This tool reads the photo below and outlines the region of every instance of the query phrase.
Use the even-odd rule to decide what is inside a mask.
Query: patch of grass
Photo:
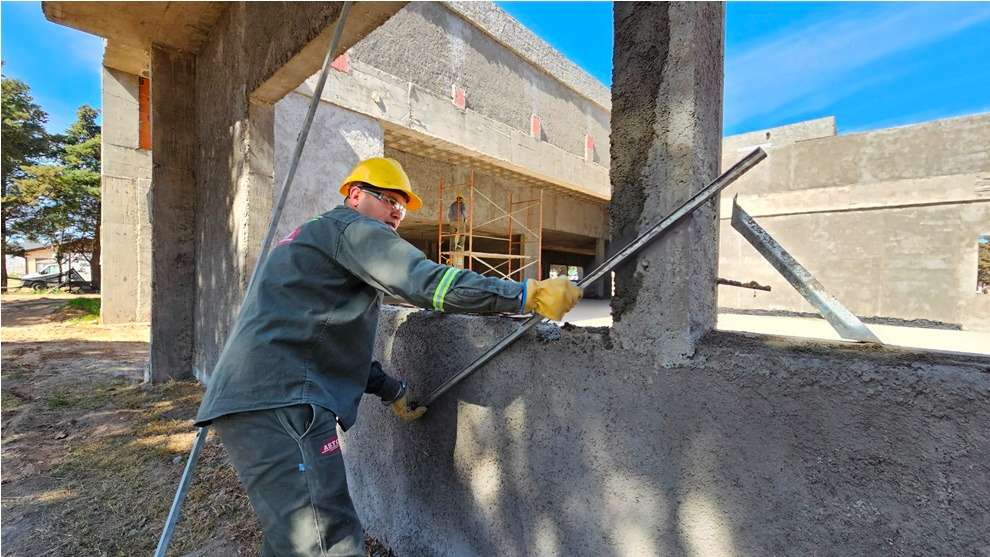
[[[67,305],[70,308],[79,310],[84,312],[88,315],[96,316],[98,317],[100,313],[101,302],[101,298],[76,298],[69,301]]]
[[[62,320],[79,323],[96,323],[99,319],[101,303],[101,298],[75,298],[68,301],[66,305],[58,311],[58,316]]]
[[[115,381],[91,385],[77,394],[73,407],[108,411],[140,409],[140,414],[126,413],[126,420],[112,422],[123,427],[107,435],[87,437],[72,443],[64,458],[55,463],[53,474],[62,486],[74,494],[70,501],[49,507],[58,525],[59,537],[45,540],[61,554],[112,555],[150,554],[154,549],[192,442],[194,430],[189,423],[201,399],[202,387],[192,382],[174,382],[153,386]],[[219,532],[244,547],[256,547],[260,542],[260,529],[244,493],[220,446],[212,442],[205,447],[171,547],[171,554],[183,554],[201,547],[217,537]]]
[[[0,391],[0,406],[4,411],[16,409],[24,404],[26,400],[16,393],[11,392],[7,390]]]
[[[63,391],[57,391],[46,397],[45,401],[50,409],[67,408],[73,406],[76,401],[74,397]]]

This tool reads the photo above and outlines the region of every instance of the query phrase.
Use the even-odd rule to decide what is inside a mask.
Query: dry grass
[[[191,422],[202,397],[202,387],[194,382],[174,382],[153,386],[141,382],[148,355],[147,331],[133,325],[113,327],[77,320],[60,320],[66,309],[51,299],[12,305],[3,297],[2,391],[3,547],[5,556],[148,555],[154,551],[195,435]],[[170,555],[255,555],[260,547],[261,533],[253,511],[217,439],[211,434],[203,451],[170,548]],[[369,557],[395,557],[389,549],[369,539]]]

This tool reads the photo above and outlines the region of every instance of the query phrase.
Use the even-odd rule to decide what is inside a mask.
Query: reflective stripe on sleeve
[[[449,267],[443,276],[436,289],[433,296],[433,307],[435,311],[443,312],[444,299],[449,288],[460,269]]]

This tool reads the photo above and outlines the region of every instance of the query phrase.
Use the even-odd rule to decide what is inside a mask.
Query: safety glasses
[[[361,190],[382,202],[390,206],[395,210],[399,212],[403,218],[406,214],[406,208],[402,203],[379,192],[366,188],[362,187]]]

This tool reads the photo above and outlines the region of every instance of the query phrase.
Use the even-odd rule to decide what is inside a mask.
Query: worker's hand
[[[524,306],[524,311],[538,313],[552,320],[558,321],[562,319],[565,314],[572,309],[581,298],[583,293],[581,289],[576,286],[566,277],[559,277],[554,279],[549,279],[540,281],[529,279],[526,285],[526,300]]]
[[[407,397],[404,395],[390,404],[391,407],[394,413],[401,419],[406,422],[410,422],[420,418],[426,413],[428,407],[421,406],[414,409],[410,408],[408,404]]]

